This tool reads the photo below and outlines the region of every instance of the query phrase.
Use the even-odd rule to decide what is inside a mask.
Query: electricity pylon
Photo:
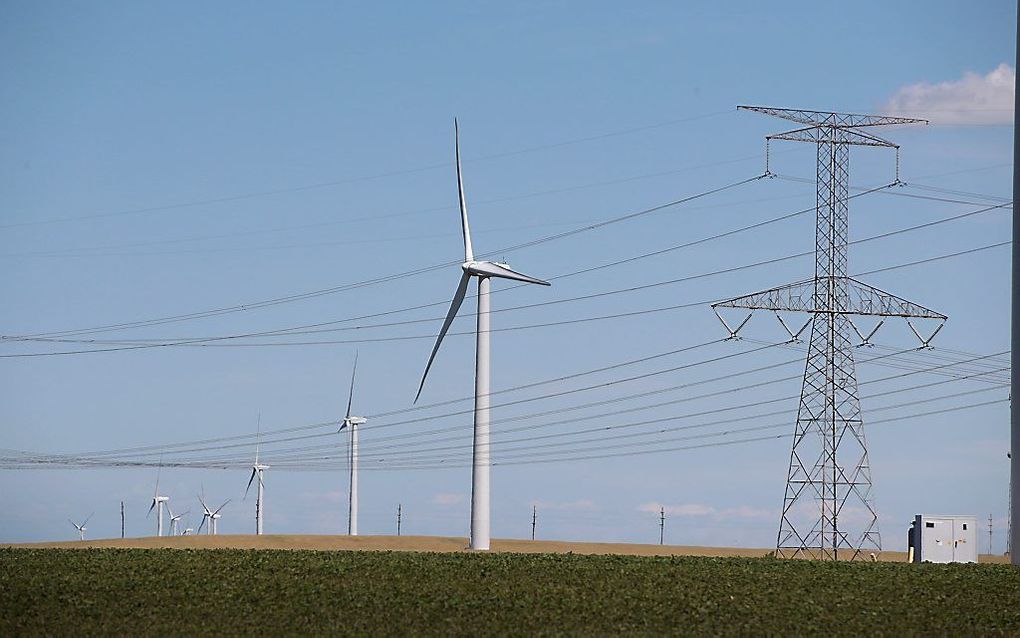
[[[887,317],[903,317],[925,348],[947,319],[944,315],[885,292],[847,276],[848,231],[849,146],[896,148],[898,174],[899,146],[861,129],[900,124],[927,124],[925,120],[738,105],[740,109],[763,113],[802,124],[801,128],[768,136],[766,144],[775,139],[817,144],[815,277],[711,305],[734,339],[746,320],[733,331],[716,309],[721,307],[772,310],[794,342],[810,323],[811,331],[776,551],[777,556],[838,560],[865,557],[865,550],[881,551],[881,543],[872,491],[872,478],[861,414],[853,351],[857,345],[869,345],[869,341]],[[793,332],[778,312],[808,312],[812,318],[797,332]],[[939,326],[925,339],[910,321],[911,317],[938,320]],[[878,316],[878,323],[865,337],[853,322],[852,316]],[[853,334],[861,339],[855,344]]]

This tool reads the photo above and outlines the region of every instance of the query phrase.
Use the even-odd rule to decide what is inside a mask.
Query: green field
[[[247,633],[444,634],[631,633],[796,634],[923,633],[955,634],[1020,633],[1020,570],[1007,565],[915,565],[884,563],[828,563],[734,558],[372,552],[325,552],[260,550],[0,549],[0,635],[41,634],[180,634]]]

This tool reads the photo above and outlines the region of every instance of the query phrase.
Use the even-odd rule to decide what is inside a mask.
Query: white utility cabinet
[[[914,550],[913,557],[914,562],[951,563],[976,563],[978,559],[977,534],[977,520],[975,516],[957,515],[916,515],[909,536],[911,546]]]

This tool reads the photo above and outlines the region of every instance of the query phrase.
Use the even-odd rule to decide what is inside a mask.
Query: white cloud
[[[638,506],[638,511],[657,514],[663,511],[668,515],[685,516],[707,516],[715,513],[716,509],[710,506],[699,504],[664,504],[657,502],[650,502]]]
[[[433,501],[436,504],[442,506],[452,506],[462,504],[465,500],[465,495],[460,493],[439,493],[434,496]]]
[[[575,501],[560,502],[544,501],[533,501],[532,504],[541,510],[573,511],[571,512],[587,511],[591,512],[600,510],[598,506],[592,499],[580,499]]]
[[[778,520],[779,516],[778,512],[764,509],[755,508],[745,505],[735,508],[724,509],[720,513],[720,518],[734,518],[746,520]]]
[[[886,102],[882,109],[883,114],[926,118],[937,124],[1007,124],[1013,121],[1015,78],[1015,69],[1003,62],[995,69],[985,75],[967,71],[959,80],[935,83],[921,82],[903,87]]]
[[[714,521],[732,520],[736,519],[745,520],[763,520],[770,519],[776,516],[772,511],[754,508],[745,505],[737,507],[720,509],[699,503],[679,504],[664,504],[656,502],[650,502],[638,506],[638,511],[657,514],[664,510],[667,515],[687,517],[709,517]]]

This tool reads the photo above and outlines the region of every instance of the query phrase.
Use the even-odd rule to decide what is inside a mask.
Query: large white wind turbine
[[[474,259],[462,175],[459,145],[459,128],[455,119],[455,153],[459,203],[464,244],[465,260],[461,267],[463,272],[453,300],[427,363],[415,401],[420,397],[427,376],[441,343],[464,300],[470,279],[474,277],[478,279],[477,310],[475,390],[472,478],[470,548],[477,550],[488,550],[490,545],[490,435],[489,428],[490,392],[490,278],[499,278],[549,286],[548,282],[513,271],[505,264]]]
[[[157,509],[157,537],[163,536],[163,516],[164,504],[169,502],[169,496],[164,496],[159,494],[159,482],[161,471],[161,463],[157,473],[157,480],[152,503],[146,517],[150,516],[154,507]]]
[[[207,534],[212,535],[217,535],[217,522],[221,517],[220,511],[230,502],[230,499],[224,502],[219,508],[214,511],[209,508],[204,501],[201,495],[198,496],[203,509],[203,519],[195,533],[199,534],[208,521],[208,529]]]
[[[352,404],[357,362],[358,357],[356,352],[352,374],[349,398],[346,414],[340,427],[338,433],[347,428],[349,432],[349,466],[350,470],[349,483],[349,518],[348,535],[358,535],[358,462],[359,450],[358,427],[367,422],[366,418],[352,415]]]
[[[265,464],[260,464],[259,459],[260,432],[261,422],[261,415],[259,414],[255,456],[255,460],[252,468],[253,470],[246,489],[244,498],[246,498],[248,491],[257,475],[258,480],[256,508],[256,534],[260,536],[263,532],[264,498],[264,483],[263,478],[265,470],[271,467]]]
[[[86,524],[91,518],[94,514],[94,511],[80,524],[75,523],[73,520],[69,519],[68,520],[78,531],[80,536],[80,540],[84,541],[85,532],[87,529]]]

